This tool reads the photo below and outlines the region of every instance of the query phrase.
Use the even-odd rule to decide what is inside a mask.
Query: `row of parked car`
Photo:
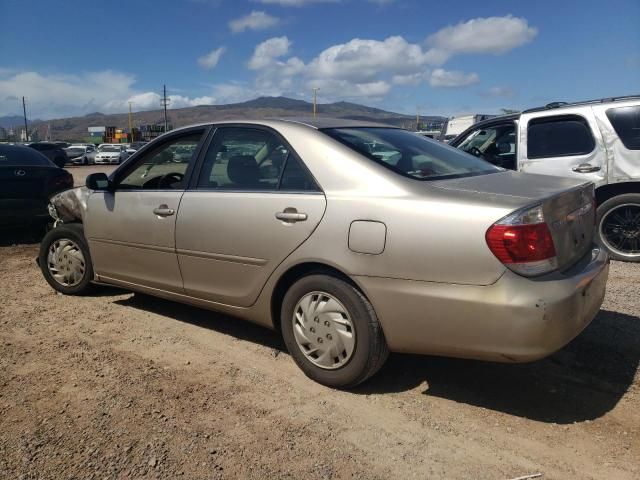
[[[64,142],[35,142],[24,145],[40,152],[59,167],[63,167],[69,164],[76,165],[103,164],[119,164],[148,142],[134,142],[130,144],[119,144],[105,143],[97,145],[91,144],[71,144]]]

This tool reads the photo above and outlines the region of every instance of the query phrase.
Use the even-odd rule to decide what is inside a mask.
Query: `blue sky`
[[[640,93],[640,0],[578,1],[466,1],[428,2],[420,0],[139,0],[120,2],[86,0],[0,0],[0,116],[20,113],[19,97],[27,95],[30,118],[54,118],[97,111],[108,112],[125,111],[130,100],[135,110],[158,108],[162,83],[166,83],[174,107],[235,102],[266,95],[282,95],[310,100],[312,87],[319,87],[319,102],[347,100],[401,112],[448,115],[472,112],[492,113],[503,107],[520,109],[556,100],[566,101]]]

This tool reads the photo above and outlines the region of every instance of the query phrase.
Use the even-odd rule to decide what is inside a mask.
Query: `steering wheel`
[[[184,178],[184,174],[175,172],[171,172],[173,173],[168,173],[160,177],[158,181],[158,188],[171,188],[172,184],[177,183],[181,183]]]
[[[483,156],[482,152],[476,147],[474,146],[475,147],[471,147],[467,152],[477,157],[482,158]]]

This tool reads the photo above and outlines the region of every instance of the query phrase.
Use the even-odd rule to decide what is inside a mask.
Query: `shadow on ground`
[[[406,391],[425,385],[424,394],[544,422],[564,424],[600,418],[614,407],[633,382],[640,360],[640,318],[610,311],[601,311],[591,325],[569,345],[549,358],[529,364],[504,364],[424,356],[392,354],[383,369],[375,376],[354,390],[354,394],[377,394]],[[115,303],[162,315],[281,351],[286,350],[279,334],[239,319],[140,294],[136,294]]]

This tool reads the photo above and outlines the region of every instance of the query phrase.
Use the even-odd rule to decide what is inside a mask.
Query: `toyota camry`
[[[594,242],[593,184],[564,178],[531,175],[504,170],[458,150],[403,129],[357,121],[321,118],[225,122],[199,125],[172,131],[146,145],[110,175],[96,173],[87,177],[87,189],[69,191],[52,198],[56,226],[42,242],[39,261],[44,277],[55,290],[70,295],[84,294],[97,283],[114,285],[228,314],[280,331],[293,359],[308,376],[324,385],[347,388],[366,380],[381,367],[390,351],[512,362],[535,360],[554,352],[577,336],[595,316],[603,302],[609,258]]]

